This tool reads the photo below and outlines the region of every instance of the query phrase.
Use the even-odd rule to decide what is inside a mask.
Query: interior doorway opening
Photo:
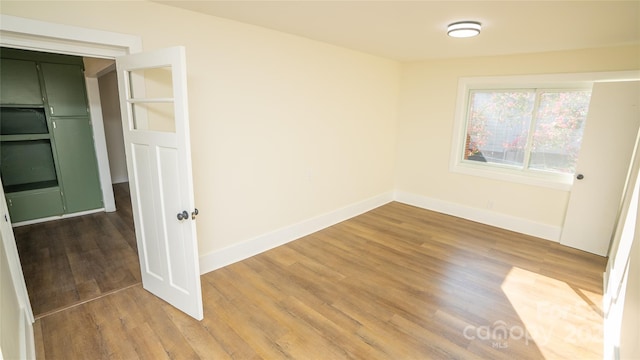
[[[51,217],[23,222],[13,228],[34,317],[38,318],[136,284],[141,282],[134,223],[132,213],[118,95],[118,88],[114,60],[83,57],[87,97],[89,102],[97,162],[100,166],[100,181],[103,192],[104,211]],[[50,54],[42,52],[33,52],[34,56]]]
[[[198,248],[195,219],[197,214],[193,190],[187,99],[185,48],[181,45],[142,53],[141,38],[137,36],[45,22],[0,14],[0,46],[29,50],[117,60],[119,91],[122,106],[127,106],[122,111],[124,133],[127,165],[129,169],[131,196],[143,287],[150,292],[198,320],[203,319]],[[133,109],[148,106],[155,108],[154,104],[171,105],[174,109],[172,116],[175,125],[171,130],[151,128],[140,132],[136,124],[144,124],[146,112],[133,113]],[[147,80],[145,71],[160,68],[170,69],[172,97],[145,97]],[[20,288],[16,289],[16,294],[23,304],[29,320],[33,321],[23,276],[15,276]],[[11,272],[22,275],[18,267],[14,265]],[[14,263],[20,264],[15,250]],[[190,217],[186,216],[187,210],[192,212]],[[156,203],[164,205],[157,209]],[[176,212],[183,216],[176,217]]]

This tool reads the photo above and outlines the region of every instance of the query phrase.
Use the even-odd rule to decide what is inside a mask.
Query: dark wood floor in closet
[[[134,227],[132,218],[128,182],[114,185],[117,211],[112,213],[100,213],[14,228],[16,242],[34,315],[37,318],[104,295],[141,282]]]

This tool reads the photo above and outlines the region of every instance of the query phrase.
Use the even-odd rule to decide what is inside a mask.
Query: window
[[[464,153],[464,161],[471,161],[526,172],[541,172],[567,174],[573,174],[579,152],[589,104],[591,91],[580,89],[573,90],[545,89],[502,89],[500,90],[470,90],[468,98],[468,109],[466,119],[466,137]]]
[[[575,176],[578,156],[582,143],[593,84],[601,81],[605,82],[638,79],[638,71],[608,72],[460,78],[459,82],[449,168],[452,172],[505,181],[551,188],[566,191],[571,189]]]

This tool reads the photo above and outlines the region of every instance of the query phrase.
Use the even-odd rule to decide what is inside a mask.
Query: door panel
[[[81,67],[77,65],[65,64],[41,63],[42,74],[48,99],[50,114],[57,117],[64,116],[88,116],[87,102],[83,71]]]
[[[130,175],[132,203],[144,288],[200,321],[203,316],[198,255],[198,247],[195,224],[193,191],[186,86],[185,55],[183,46],[123,57],[116,59],[128,170]]]
[[[153,180],[150,175],[152,174],[151,158],[149,146],[137,144],[132,144],[133,172],[133,178],[136,179],[136,183],[132,184],[139,200],[135,210],[140,223],[136,223],[136,229],[146,241],[142,243],[142,250],[139,255],[141,263],[141,268],[150,275],[155,277],[159,280],[164,279],[163,270],[165,266],[162,261],[162,257],[160,251],[158,250],[161,246],[158,240],[156,216],[142,216],[145,214],[154,214],[156,208],[154,194],[151,187],[147,186],[139,186],[142,184],[151,184]]]
[[[606,257],[620,207],[623,192],[640,123],[640,110],[638,104],[640,97],[640,82],[636,81],[600,83],[594,84],[588,116],[577,166],[576,174],[584,175],[581,180],[575,180],[571,192],[560,242],[562,244]]]
[[[35,353],[33,325],[34,320],[15,240],[6,204],[1,179],[0,182],[0,299],[3,315],[0,319],[0,345],[9,345],[7,353],[0,352],[0,359],[4,354],[7,358],[26,359],[35,359]]]
[[[96,209],[103,207],[102,194],[91,124],[89,118],[68,118],[54,120],[53,132],[58,163],[60,170],[60,178],[66,206],[66,212],[71,213]]]
[[[162,195],[163,209],[180,209],[181,204],[185,202],[181,197],[180,192],[174,190],[180,186],[179,171],[181,170],[176,166],[179,162],[177,152],[172,148],[158,147],[158,157],[160,162],[159,173],[160,186],[162,190]],[[183,231],[183,227],[181,223],[177,221],[177,213],[167,212],[162,215],[166,218],[167,228],[167,234],[170,239],[176,239],[168,242],[169,252],[174,260],[182,264],[188,260],[185,249],[182,245],[186,239],[184,237],[189,235]],[[174,271],[169,274],[171,276],[170,281],[173,286],[186,292],[188,287],[188,274],[185,267],[177,267]]]
[[[11,193],[7,193],[6,196],[12,220],[15,223],[29,220],[61,215],[64,213],[63,202],[60,191],[60,187],[55,187]]]
[[[0,103],[4,105],[9,104],[32,105],[42,105],[43,102],[37,70],[36,62],[10,59],[2,59],[2,66],[0,66]]]

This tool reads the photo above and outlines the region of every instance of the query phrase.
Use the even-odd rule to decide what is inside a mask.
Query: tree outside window
[[[526,89],[522,90],[474,90],[470,91],[464,158],[466,160],[526,170],[573,174],[575,167],[585,124],[591,94],[589,90],[547,90]]]

